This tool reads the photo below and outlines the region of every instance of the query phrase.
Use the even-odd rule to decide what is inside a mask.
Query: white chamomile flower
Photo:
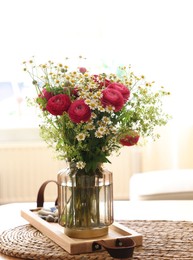
[[[97,121],[97,124],[100,126],[105,126],[106,124],[105,125],[103,121]]]
[[[106,111],[109,113],[110,113],[114,112],[115,108],[114,107],[109,105],[109,106],[106,107]]]
[[[76,163],[76,167],[79,169],[83,169],[86,165],[86,163],[81,161],[80,161]]]
[[[101,112],[105,112],[105,108],[101,106],[98,106],[98,110]]]
[[[96,131],[95,134],[96,138],[102,138],[104,136],[98,131]]]
[[[89,103],[89,107],[93,110],[97,108],[97,102],[95,100],[91,100],[90,105]]]
[[[97,117],[97,116],[93,111],[91,114],[92,119],[98,118]]]
[[[98,92],[94,93],[93,98],[98,100],[99,99],[103,98],[102,97],[102,92],[100,91],[96,91]]]
[[[111,122],[109,118],[105,116],[103,116],[102,121],[103,122],[106,124],[110,124]]]
[[[95,83],[91,82],[90,83],[90,87],[91,89],[95,89],[96,87]]]
[[[104,135],[106,131],[106,127],[102,126],[100,126],[97,131],[103,135]]]
[[[91,101],[90,99],[86,99],[85,102],[85,104],[90,105]]]
[[[104,134],[109,135],[110,133],[110,132],[108,128],[106,128],[106,133]]]
[[[83,133],[81,133],[77,135],[76,138],[78,141],[82,141],[85,140],[86,135]]]
[[[93,123],[88,123],[86,127],[87,130],[94,130],[95,129],[95,125],[94,127]]]
[[[117,141],[115,137],[112,137],[111,140],[111,142],[116,142]]]
[[[108,150],[108,147],[107,146],[103,146],[102,149],[103,153],[104,152]]]
[[[84,92],[89,92],[89,87],[90,86],[87,85],[83,86]]]
[[[118,131],[116,127],[110,126],[109,129],[113,134],[117,134]]]

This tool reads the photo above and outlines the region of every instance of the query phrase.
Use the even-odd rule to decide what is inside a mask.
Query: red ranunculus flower
[[[45,98],[47,99],[45,100],[49,100],[54,94],[52,92],[48,92],[46,88],[45,87],[42,91],[42,97]]]
[[[54,96],[49,99],[46,106],[46,110],[50,112],[52,114],[56,116],[58,115],[62,115],[63,113],[63,112],[67,111],[70,106],[71,102],[71,101],[68,95],[64,94],[59,94]]]
[[[75,86],[72,90],[71,88],[71,94],[75,96],[76,97],[78,97],[78,87]]]
[[[140,137],[138,133],[134,131],[130,131],[129,133],[120,139],[120,143],[124,146],[132,146],[137,144],[139,140]]]
[[[71,105],[68,111],[69,116],[72,121],[72,122],[76,123],[80,123],[81,121],[86,122],[90,119],[91,115],[91,111],[90,107],[86,104],[85,104],[84,100],[75,100]]]
[[[130,92],[128,88],[124,85],[120,83],[118,83],[114,82],[110,84],[109,83],[108,88],[110,88],[120,91],[120,92],[122,95],[124,99],[124,103],[126,103],[130,96]]]
[[[102,105],[105,107],[109,105],[113,106],[115,108],[115,112],[116,112],[122,109],[122,108],[124,104],[124,100],[122,94],[118,91],[114,89],[110,88],[106,88],[106,89],[102,91],[103,97],[101,99]]]

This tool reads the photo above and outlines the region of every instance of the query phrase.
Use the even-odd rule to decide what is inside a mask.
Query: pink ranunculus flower
[[[76,123],[80,123],[81,121],[86,122],[90,119],[91,115],[91,111],[90,107],[86,104],[85,104],[84,100],[80,99],[81,100],[75,100],[71,105],[68,111],[69,116],[72,121],[72,122]]]
[[[42,95],[41,95],[44,99],[45,97],[47,101],[52,97],[55,95],[51,92],[48,92],[46,88],[45,87],[42,91]]]
[[[132,146],[137,144],[139,140],[140,137],[138,133],[134,131],[130,131],[129,133],[121,137],[120,142],[123,146]]]
[[[71,101],[68,95],[64,94],[59,94],[54,96],[49,99],[46,106],[46,110],[50,112],[53,115],[58,116],[56,115],[61,115],[66,111],[67,111],[71,104]]]
[[[79,67],[79,71],[83,74],[86,73],[87,69],[84,67]]]
[[[122,94],[118,91],[114,89],[110,88],[107,88],[102,91],[103,97],[102,95],[101,102],[104,107],[105,107],[110,105],[114,107],[116,109],[113,111],[117,112],[119,111],[123,108],[124,102],[124,100]]]
[[[109,83],[108,88],[110,88],[120,91],[120,92],[122,95],[124,99],[124,103],[126,103],[130,96],[130,90],[124,85],[120,83],[119,83],[114,82],[110,84]]]

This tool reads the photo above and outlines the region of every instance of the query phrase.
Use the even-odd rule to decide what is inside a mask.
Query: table
[[[131,201],[133,202],[127,201],[114,201],[114,216],[115,220],[165,220],[188,221],[193,221],[193,200],[185,201],[181,200],[182,201]],[[11,203],[13,204],[0,205],[0,233],[7,229],[15,227],[21,225],[29,223],[20,216],[20,209],[31,209],[36,208],[36,203]],[[0,260],[7,259],[20,259],[18,258],[10,257],[0,253]]]

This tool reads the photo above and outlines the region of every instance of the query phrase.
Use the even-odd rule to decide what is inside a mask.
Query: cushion
[[[193,169],[178,169],[176,170],[167,170],[153,171],[141,173],[136,173],[131,177],[129,186],[129,196],[130,200],[193,200]]]

